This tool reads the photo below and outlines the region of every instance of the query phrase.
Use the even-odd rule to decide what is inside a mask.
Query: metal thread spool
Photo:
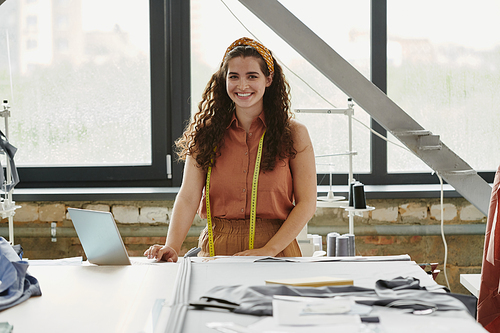
[[[337,237],[339,237],[341,235],[336,232],[332,232],[327,234],[327,256],[331,257],[335,257],[336,255],[336,247]]]
[[[338,236],[336,239],[336,256],[341,257],[349,256],[349,237],[347,236]]]
[[[355,256],[355,238],[354,234],[344,234],[343,236],[349,237],[348,238],[348,255],[351,256]]]

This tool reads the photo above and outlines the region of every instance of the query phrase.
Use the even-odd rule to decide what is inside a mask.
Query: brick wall
[[[66,208],[73,207],[112,212],[118,224],[130,256],[140,256],[149,245],[157,243],[164,243],[174,201],[105,201],[99,202],[73,201],[71,202],[16,202],[21,206],[14,215],[15,243],[23,246],[26,258],[36,259],[59,258],[84,255]],[[439,199],[380,199],[368,201],[368,205],[377,208],[354,218],[354,229],[356,236],[356,255],[385,255],[408,254],[418,263],[426,263],[437,262],[441,271],[437,278],[437,283],[446,284],[443,273],[444,247],[441,235],[409,234],[394,233],[377,231],[377,227],[390,226],[389,230],[395,230],[401,226],[439,226],[441,217]],[[459,235],[446,235],[448,246],[448,257],[447,274],[453,292],[469,294],[459,283],[459,273],[480,273],[485,234]],[[347,232],[348,224],[348,216],[345,210],[337,208],[318,208],[314,217],[308,224],[309,232],[322,235],[325,250],[326,233],[333,231]],[[445,225],[462,225],[485,224],[487,218],[463,198],[445,198],[444,211]],[[197,245],[197,236],[206,223],[197,216],[191,230],[182,247],[181,255],[191,248]],[[5,218],[0,224],[1,235],[8,239],[7,221]],[[51,227],[55,223],[56,228],[56,238],[51,237]]]

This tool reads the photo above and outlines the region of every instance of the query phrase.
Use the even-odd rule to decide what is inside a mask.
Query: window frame
[[[181,183],[183,163],[177,163],[173,148],[175,140],[181,136],[186,124],[190,119],[191,87],[190,51],[190,1],[160,0],[150,0],[151,85],[152,161],[151,166],[76,167],[18,167],[21,181],[17,187],[34,189],[39,188],[124,187],[178,187]],[[429,173],[387,173],[387,142],[371,133],[371,173],[355,173],[354,177],[365,184],[378,185],[439,184],[439,178]],[[384,92],[387,93],[387,0],[371,0],[371,81]],[[332,174],[332,185],[347,185],[348,174]],[[329,185],[330,177],[326,174],[317,174],[318,185],[325,186]],[[383,135],[387,134],[384,128],[372,119],[371,128]],[[478,173],[487,182],[492,183],[495,171]],[[167,155],[170,155],[171,166],[167,165]],[[171,178],[167,174],[167,169],[171,169]]]
[[[151,136],[152,164],[147,166],[59,167],[18,167],[19,176],[21,181],[16,188],[67,188],[90,187],[130,187],[147,186],[156,187],[161,186],[166,187],[179,186],[182,170],[182,166],[175,162],[173,147],[174,140],[182,134],[185,119],[189,119],[190,115],[189,103],[190,75],[190,41],[189,1],[155,0],[149,0],[150,26],[151,98]],[[171,166],[167,165],[170,154]],[[166,172],[170,170],[170,177]]]

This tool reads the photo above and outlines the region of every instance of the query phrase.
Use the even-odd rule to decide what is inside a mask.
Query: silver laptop
[[[88,260],[91,263],[99,265],[130,265],[131,262],[114,219],[111,213],[106,212],[71,208],[67,208],[76,231]]]

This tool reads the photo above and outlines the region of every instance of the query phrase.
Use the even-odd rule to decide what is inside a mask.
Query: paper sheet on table
[[[279,325],[290,326],[300,326],[304,325],[311,326],[318,325],[361,324],[360,316],[370,313],[371,307],[362,305],[359,307],[353,300],[346,298],[319,298],[280,296],[273,297],[273,317]]]

